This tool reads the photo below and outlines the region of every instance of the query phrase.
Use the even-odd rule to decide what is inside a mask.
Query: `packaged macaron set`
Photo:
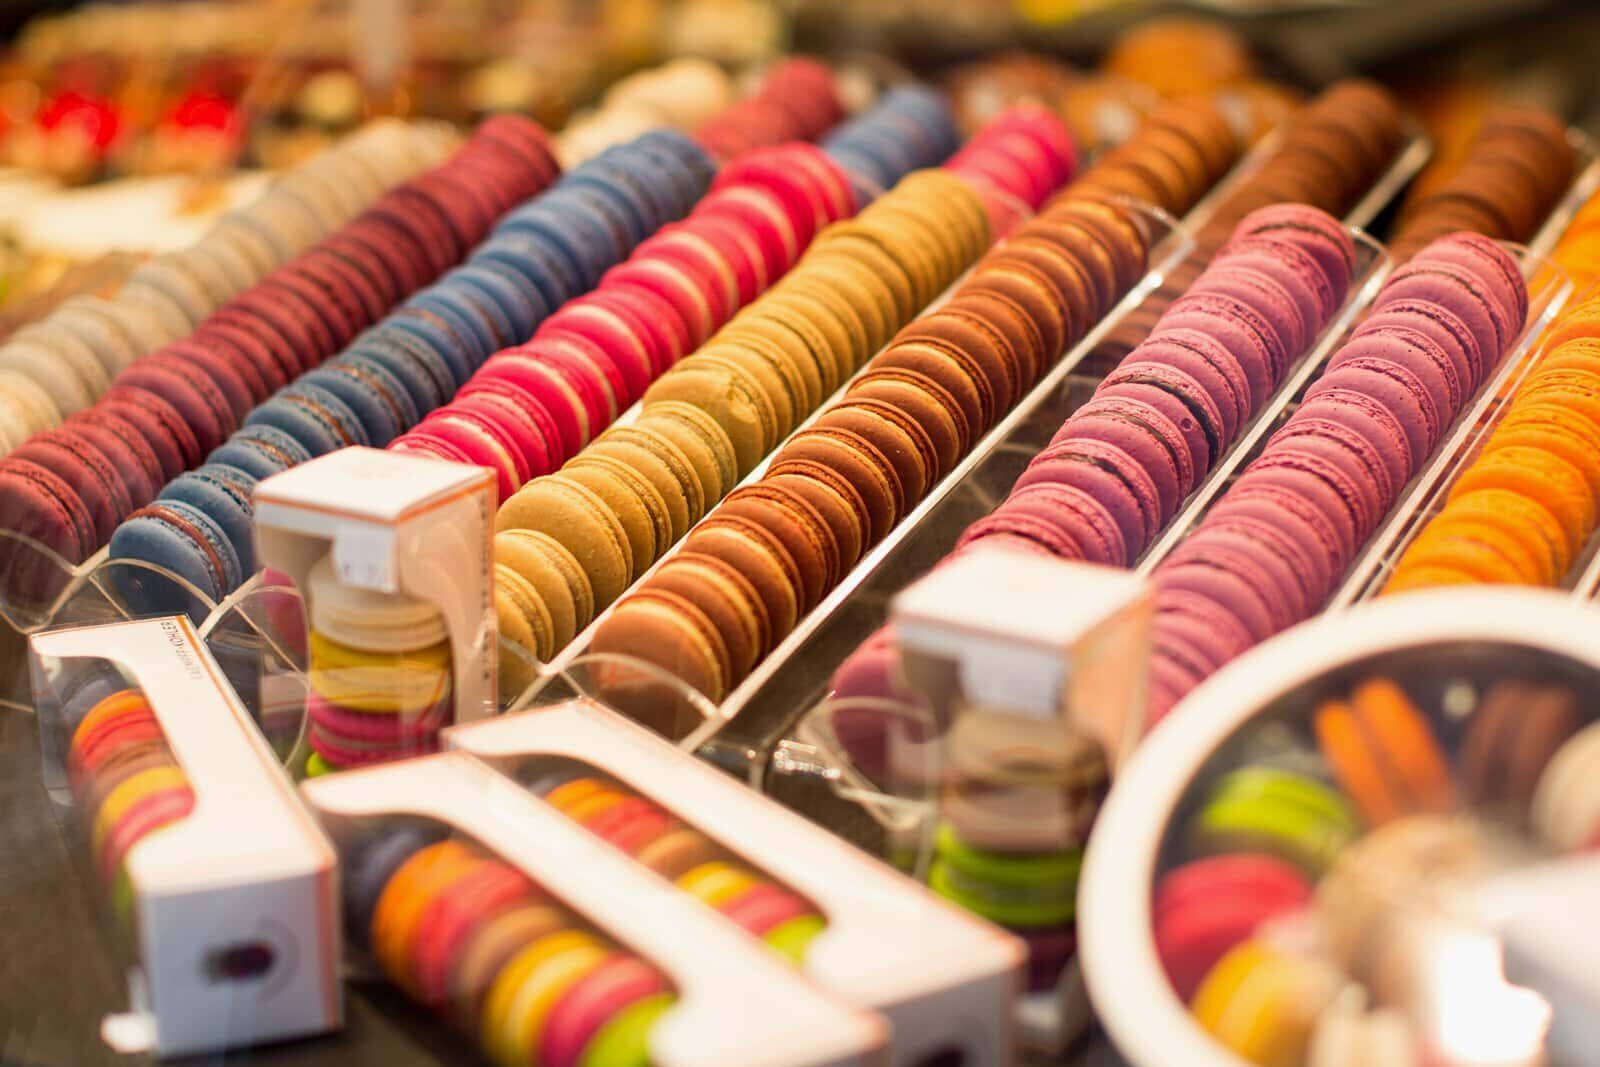
[[[286,773],[195,629],[181,616],[81,627],[33,636],[29,645],[46,789],[55,801],[83,866],[85,883],[97,888],[108,933],[128,980],[127,1022],[112,1040],[119,1052],[179,1055],[327,1032],[343,1024],[333,850],[298,798]],[[242,999],[253,1005],[249,1013],[236,1011]]]
[[[358,961],[478,1047],[492,1063],[644,1067],[675,1064],[865,1065],[879,1062],[888,1029],[880,1020],[807,984],[780,955],[645,869],[518,785],[465,753],[446,753],[304,782],[301,793],[335,842],[344,868],[341,891],[344,927]]]
[[[767,799],[596,701],[581,698],[450,730],[444,736],[447,747],[471,753],[553,809],[599,845],[625,857],[645,878],[706,905],[771,954],[843,1002],[881,1014],[890,1026],[887,1063],[911,1067],[951,1056],[973,1065],[1010,1064],[1017,1051],[1010,1004],[1022,977],[1025,952],[1020,940],[976,920],[822,828]]]
[[[1552,593],[1487,590],[1386,598],[1310,624],[1271,642],[1208,681],[1133,757],[1103,813],[1083,872],[1083,951],[1090,992],[1109,1030],[1135,1063],[1255,1064],[1581,1064],[1592,1056],[1593,982],[1570,946],[1548,939],[1555,914],[1569,922],[1594,874],[1590,859],[1600,821],[1592,782],[1597,731],[1593,710],[1600,666],[1581,636],[1595,621],[1593,609]]]

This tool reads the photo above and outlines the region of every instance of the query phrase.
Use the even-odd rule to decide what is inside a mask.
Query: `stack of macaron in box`
[[[171,750],[158,720],[142,692],[128,687],[108,666],[82,676],[88,684],[69,696],[68,713],[93,700],[73,728],[67,750],[68,778],[82,827],[87,831],[95,869],[112,900],[115,915],[124,922],[132,921],[133,903],[125,866],[129,853],[140,840],[188,816],[196,802],[193,789]]]
[[[368,953],[395,986],[477,1043],[490,1061],[503,1067],[648,1066],[650,1030],[677,998],[670,981],[656,966],[607,938],[509,864],[470,839],[450,837],[443,826],[421,820],[396,818],[376,822],[341,852],[341,884],[347,933],[352,945]]]
[[[1347,568],[1522,330],[1527,313],[1527,291],[1516,260],[1495,242],[1475,234],[1455,234],[1432,243],[1386,281],[1361,327],[1336,351],[1289,421],[1271,436],[1259,455],[1208,510],[1203,520],[1154,571],[1156,602],[1147,722],[1155,724],[1188,692],[1228,661],[1272,635],[1319,612]]]
[[[730,160],[753,148],[792,141],[816,139],[845,117],[832,70],[823,63],[804,57],[790,57],[775,64],[764,73],[755,92],[701,123],[693,130],[693,138],[718,160]]]
[[[38,540],[69,563],[78,563],[110,540],[121,521],[141,510],[154,537],[175,547],[161,562],[204,588],[230,589],[240,582],[239,561],[214,521],[194,506],[177,500],[151,504],[162,485],[196,466],[230,436],[272,392],[319,365],[400,300],[448,269],[500,214],[555,178],[555,165],[542,130],[524,119],[500,118],[487,121],[447,163],[388,192],[346,227],[284,265],[216,311],[192,334],[125,370],[105,399],[53,432],[31,441],[28,455],[0,459],[0,526]],[[307,400],[296,410],[296,424],[314,424],[337,443],[348,443],[359,431],[355,419],[341,420]],[[34,557],[6,571],[38,578],[44,563]]]
[[[111,558],[152,562],[182,576],[210,598],[220,599],[255,573],[252,491],[257,481],[349,444],[383,446],[420,426],[429,426],[432,453],[519,473],[524,453],[501,450],[505,462],[484,461],[471,449],[504,423],[514,428],[532,420],[531,407],[516,391],[483,389],[444,408],[493,352],[528,335],[557,308],[591,288],[597,278],[649,234],[686,212],[710,182],[711,162],[687,137],[664,130],[606,151],[503,218],[462,264],[411,296],[387,318],[355,337],[336,358],[302,376],[248,413],[242,426],[198,468],[169,482],[151,507],[122,523],[111,540]],[[581,380],[593,356],[575,340],[552,360],[554,378]],[[180,515],[185,525],[174,527],[169,510]]]
[[[796,964],[801,963],[812,940],[825,930],[828,923],[814,904],[743,861],[699,830],[687,824],[660,805],[587,766],[577,765],[532,777],[526,784],[550,805],[727,918]]]
[[[1283,749],[1285,733],[1235,750],[1271,752],[1201,780],[1174,849],[1179,861],[1156,879],[1152,913],[1156,952],[1177,996],[1189,1004],[1197,1022],[1234,1053],[1253,1063],[1313,1067],[1430,1063],[1429,1033],[1410,1014],[1405,913],[1424,914],[1463,879],[1491,871],[1489,825],[1518,835],[1532,832],[1534,852],[1573,853],[1600,842],[1600,794],[1585,777],[1600,767],[1600,728],[1582,710],[1577,692],[1564,681],[1501,676],[1482,679],[1466,715],[1415,697],[1401,679],[1365,676],[1322,697],[1308,715],[1315,750]]]
[[[1245,216],[1265,206],[1282,203],[1300,203],[1338,216],[1353,206],[1389,165],[1404,138],[1401,112],[1387,91],[1365,81],[1344,81],[1330,87],[1283,124],[1281,135],[1259,165],[1246,171],[1228,189],[1202,223],[1193,253],[1169,273],[1162,285],[1109,336],[1101,351],[1112,358],[1127,351],[1144,339],[1168,306],[1187,290]]]
[[[1434,239],[1458,231],[1474,232],[1499,240],[1524,241],[1530,239],[1567,188],[1575,167],[1575,153],[1563,122],[1547,112],[1532,107],[1508,106],[1491,110],[1459,160],[1450,162],[1448,172],[1429,182],[1426,175],[1418,178],[1419,194],[1407,201],[1390,244],[1391,256],[1401,264]]]
[[[1600,524],[1600,301],[1590,300],[1563,314],[1544,340],[1544,349],[1485,439],[1478,454],[1455,477],[1443,507],[1427,521],[1397,560],[1384,589],[1388,593],[1449,585],[1491,583],[1554,586],[1561,584]]]
[[[260,198],[222,217],[197,244],[152,259],[138,267],[110,299],[84,295],[69,300],[44,320],[24,327],[0,345],[0,455],[15,449],[31,434],[49,429],[101,399],[115,377],[138,359],[187,335],[217,308],[357,214],[394,185],[439,162],[449,153],[452,138],[440,128],[381,123],[363,129],[276,180]]]
[[[1053,722],[988,711],[981,707],[963,707],[943,739],[938,816],[927,880],[932,891],[971,912],[1008,929],[1028,946],[1028,991],[1054,991],[1064,968],[1076,954],[1076,901],[1084,848],[1110,782],[1110,771],[1099,741]]]
[[[589,579],[596,611],[610,604],[893,334],[945,287],[987,246],[987,223],[980,204],[961,179],[937,170],[916,172],[852,220],[825,228],[796,269],[739,315],[705,345],[661,376],[644,395],[638,423],[603,434],[559,472],[529,483],[501,507],[497,528],[543,532],[567,547]],[[611,457],[602,486],[577,472],[595,457]],[[687,452],[674,437],[700,436],[702,442]]]
[[[836,402],[782,446],[762,479],[731,494],[685,541],[683,550],[642,583],[597,629],[591,649],[644,659],[678,676],[712,701],[719,701],[792,630],[964,455],[1145,272],[1145,235],[1131,214],[1102,202],[1068,197],[1028,223],[986,258],[937,310],[903,328]],[[719,569],[729,572],[722,582],[706,581],[700,574]]]
[[[964,531],[959,548],[995,538],[1030,550],[1112,566],[1129,566],[1151,545],[1273,394],[1287,371],[1307,350],[1345,301],[1355,252],[1345,227],[1321,211],[1296,204],[1263,208],[1245,218],[1188,293],[1159,319],[1154,330],[1062,425],[1049,444],[1029,465],[998,509]],[[882,637],[870,640],[836,672],[831,687],[838,698],[895,693],[893,642]]]
[[[340,582],[327,556],[311,568],[305,593],[308,605],[306,739],[311,750],[305,770],[310,778],[337,769],[391,760],[436,749],[437,734],[454,719],[453,659],[446,623],[435,605],[415,597],[356,588]]]

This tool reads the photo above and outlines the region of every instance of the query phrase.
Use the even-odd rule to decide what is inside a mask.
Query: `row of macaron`
[[[1133,217],[1102,201],[1067,197],[1021,227],[957,286],[948,302],[906,326],[819,418],[788,440],[761,479],[729,496],[685,542],[683,551],[634,590],[598,628],[591,647],[597,651],[634,655],[670,671],[715,702],[740,682],[924,496],[961,458],[1145,272],[1145,235]],[[730,573],[717,582],[700,572],[726,569],[700,555],[722,556],[746,581]]]
[[[1541,340],[1535,364],[1496,418],[1477,455],[1455,478],[1444,506],[1429,518],[1393,566],[1386,592],[1459,584],[1498,583],[1553,586],[1561,583],[1596,528],[1600,487],[1600,302],[1590,296],[1564,311]],[[1591,239],[1600,204],[1598,196],[1581,210],[1551,258],[1585,292],[1598,267]]]
[[[364,209],[391,187],[444,160],[452,140],[438,128],[381,123],[353,135],[276,180],[262,197],[223,216],[196,245],[153,258],[137,268],[113,297],[81,296],[68,301],[45,319],[22,328],[0,346],[0,455],[13,450],[32,434],[46,430],[100,400],[116,376],[141,357],[183,337],[219,307]]]
[[[1237,655],[1277,632],[1318,612],[1351,562],[1521,332],[1528,311],[1527,290],[1516,260],[1496,242],[1474,234],[1455,234],[1432,243],[1386,281],[1361,327],[1333,354],[1295,412],[1208,511],[1199,525],[1153,572],[1156,599],[1148,722],[1155,723],[1196,685]]]
[[[1459,159],[1445,164],[1442,173],[1420,175],[1405,205],[1390,242],[1391,256],[1402,263],[1436,238],[1455,231],[1477,232],[1499,240],[1524,241],[1530,239],[1566,190],[1575,169],[1576,153],[1562,120],[1536,107],[1506,106],[1491,110]]]
[[[1396,562],[1384,589],[1386,593],[1447,585],[1489,583],[1553,586],[1560,584],[1584,550],[1597,525],[1600,484],[1600,339],[1580,335],[1552,341],[1514,394],[1475,457],[1454,478],[1443,507],[1427,521]],[[1596,310],[1593,305],[1575,310],[1592,321]]]
[[[1060,427],[1047,447],[1032,460],[999,508],[964,531],[957,548],[998,538],[1023,549],[1114,566],[1130,566],[1174,518],[1193,489],[1202,482],[1344,302],[1351,278],[1355,249],[1343,226],[1322,212],[1299,204],[1258,209],[1239,224],[1232,238],[1185,295],[1158,320],[1155,329]],[[831,686],[837,697],[888,696],[897,691],[892,640],[871,638],[836,671]]]
[[[1129,351],[1146,337],[1170,304],[1184,294],[1245,216],[1267,205],[1296,202],[1338,216],[1354,205],[1390,163],[1403,138],[1402,114],[1388,92],[1365,81],[1344,81],[1335,84],[1293,114],[1281,126],[1275,139],[1262,145],[1236,181],[1231,181],[1212,211],[1207,212],[1195,237],[1196,247],[1186,259],[1168,272],[1161,286],[1114,330],[1101,349],[1108,357]]]
[[[523,872],[470,840],[452,837],[431,821],[398,819],[376,824],[341,851],[346,928],[352,945],[370,954],[389,981],[473,1039],[492,1062],[508,1067],[537,1063],[557,1067],[648,1067],[650,1029],[677,998],[670,981],[657,967],[605,936],[531,881]]]
[[[143,523],[118,538],[113,557],[149,560],[176,571],[209,595],[229,592],[252,573],[249,486],[257,479],[323,451],[332,443],[304,420],[304,392],[314,389],[315,413],[349,408],[368,433],[345,443],[388,444],[400,429],[396,447],[496,469],[503,495],[560,464],[636,399],[638,390],[697,344],[705,332],[788,270],[814,228],[850,209],[849,191],[829,157],[803,144],[755,152],[725,168],[714,193],[702,199],[690,219],[664,233],[663,225],[685,214],[705,190],[712,164],[691,139],[660,130],[603,153],[566,177],[557,189],[510,214],[459,274],[467,288],[455,293],[450,278],[413,299],[454,329],[422,330],[411,307],[363,336],[316,381],[302,380],[265,409],[201,470],[170,485],[165,497],[198,498],[239,555],[237,578],[219,551],[225,574],[210,577],[184,534]],[[399,420],[386,420],[367,380],[385,369],[403,376],[421,421],[404,409]],[[894,120],[888,98],[854,122],[869,131]],[[485,272],[509,276],[515,288],[496,284],[489,302],[479,290]],[[504,349],[536,332],[533,344]],[[215,531],[184,516],[205,534]]]
[[[257,480],[349,444],[382,446],[425,425],[434,451],[455,460],[487,433],[482,427],[529,421],[531,408],[520,393],[485,387],[446,408],[492,354],[550,322],[641,241],[695,205],[711,179],[711,160],[686,136],[659,130],[597,156],[499,220],[489,238],[434,284],[412,294],[396,311],[352,340],[336,359],[294,381],[246,415],[243,427],[212,452],[204,465],[169,482],[155,502],[121,524],[111,539],[111,558],[155,563],[186,579],[208,597],[221,598],[254,574],[252,490]],[[588,341],[579,337],[561,343],[543,367],[557,386],[586,382],[595,359]],[[492,466],[518,474],[522,453]],[[172,528],[173,511],[188,528]],[[582,426],[560,429],[574,435]]]
[[[987,246],[987,223],[982,208],[964,180],[933,169],[912,174],[850,222],[830,226],[814,242],[796,269],[729,323],[713,340],[658,379],[644,395],[639,423],[610,430],[560,472],[529,483],[500,507],[497,529],[544,532],[568,547],[589,577],[596,611],[608,606],[868,359],[889,337],[941,291]],[[657,408],[691,408],[702,414],[713,456],[699,457],[673,444],[666,430],[653,429]],[[580,475],[591,456],[612,456],[623,465]],[[707,460],[731,450],[732,465]]]
[[[564,305],[542,321],[528,342],[500,349],[457,397],[389,447],[489,467],[497,472],[499,505],[536,477],[550,474],[573,458],[643,396],[651,383],[704,343],[739,310],[790,269],[819,230],[855,211],[843,172],[816,146],[798,142],[750,152],[722,168],[710,190],[684,221],[640,244],[625,261],[605,273],[592,293]],[[594,373],[580,405],[559,403],[541,389],[548,361],[564,353],[575,353]],[[479,415],[481,391],[498,381],[535,396],[518,398],[513,412]],[[760,249],[760,256],[740,257],[741,240]]]
[[[124,864],[133,847],[151,834],[186,817],[194,809],[195,793],[167,742],[167,738],[143,693],[107,673],[92,678],[93,701],[71,732],[66,751],[68,778],[87,838],[94,869],[112,897],[120,918],[131,916],[129,888]]]
[[[1393,940],[1375,936],[1395,900],[1421,906],[1428,892],[1418,880],[1444,885],[1483,861],[1478,825],[1462,809],[1516,831],[1533,828],[1546,846],[1565,853],[1593,846],[1600,824],[1596,790],[1582,779],[1600,759],[1600,727],[1586,721],[1571,688],[1546,681],[1501,680],[1487,687],[1470,714],[1453,761],[1439,741],[1435,722],[1394,679],[1367,678],[1317,704],[1312,721],[1318,751],[1308,759],[1288,757],[1231,770],[1209,784],[1182,834],[1187,860],[1158,879],[1152,912],[1157,953],[1177,995],[1192,1005],[1198,1021],[1235,1052],[1252,1062],[1341,1067],[1348,1062],[1418,1063],[1417,1037],[1401,1025],[1393,1059],[1351,1061],[1334,1057],[1324,1025],[1365,1030],[1372,1017],[1323,1019],[1324,999],[1272,1018],[1229,1018],[1229,1006],[1247,984],[1269,983],[1268,973],[1305,963],[1297,958],[1281,962],[1271,929],[1308,921],[1319,931],[1311,940],[1326,947],[1332,984],[1362,983],[1369,1002],[1393,1008],[1401,1004],[1387,978]]]
[[[444,272],[489,229],[495,217],[555,178],[555,166],[542,131],[525,119],[490,119],[447,163],[391,190],[340,231],[289,262],[212,314],[189,338],[169,345],[125,370],[104,400],[0,462],[0,526],[28,535],[75,564],[106,543],[122,520],[149,503],[164,484],[198,465],[274,391],[312,370],[403,297]],[[220,570],[209,539],[189,551],[203,555],[199,571]],[[304,405],[300,421],[331,417]],[[353,431],[338,425],[329,434]]]

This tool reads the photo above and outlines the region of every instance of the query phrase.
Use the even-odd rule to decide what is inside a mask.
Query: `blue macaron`
[[[680,218],[688,213],[708,188],[708,183],[702,183],[698,173],[676,155],[657,144],[641,138],[631,143],[630,147],[645,167],[660,175],[671,194],[674,217]]]
[[[517,231],[498,233],[474,254],[474,261],[502,264],[518,272],[529,284],[537,289],[549,307],[558,308],[568,300],[583,293],[581,278],[577,269],[565,254],[553,248],[537,236]]]
[[[621,249],[628,251],[641,242],[660,225],[654,205],[647,201],[643,193],[613,172],[613,168],[591,161],[569,174],[558,187],[563,205],[569,205],[571,210],[581,210],[605,223],[616,234]]]
[[[322,387],[341,399],[355,414],[362,426],[368,443],[373,447],[384,447],[412,424],[404,421],[395,399],[385,388],[342,365],[324,366],[302,377],[299,381]]]
[[[351,445],[368,444],[360,421],[345,403],[329,391],[314,384],[296,382],[279,391],[273,398],[256,408],[246,420],[246,425],[269,425],[284,431],[301,444],[314,458]]]
[[[341,892],[347,933],[355,945],[370,949],[371,926],[378,900],[386,885],[405,861],[422,849],[444,839],[446,831],[442,825],[426,820],[408,817],[389,820],[352,842],[341,852]]]
[[[573,268],[580,284],[579,293],[592,289],[603,272],[622,258],[624,251],[618,244],[617,239],[602,223],[578,209],[575,198],[561,196],[558,189],[506,216],[500,226],[500,232],[524,232],[538,239],[564,256]]]
[[[596,175],[626,194],[627,198],[638,205],[650,223],[649,232],[679,217],[681,213],[671,184],[664,175],[652,168],[647,157],[628,143],[608,149],[594,160]]]
[[[271,425],[245,425],[207,457],[207,462],[225,464],[249,474],[258,479],[264,479],[311,459],[309,451],[292,436]]]
[[[494,345],[492,329],[479,312],[440,287],[433,287],[388,318],[380,329],[387,341],[414,349],[426,348],[442,361],[450,374],[445,389],[447,400],[487,357],[481,353],[499,351]]]
[[[509,322],[512,336],[511,344],[521,343],[529,338],[535,328],[549,313],[538,294],[525,285],[520,285],[506,273],[510,269],[500,265],[483,265],[472,262],[446,275],[447,281],[462,290],[464,295],[480,294],[490,299]]]
[[[155,571],[135,566],[114,566],[108,571],[114,587],[129,609],[140,614],[203,612],[243,582],[244,570],[231,541],[218,524],[205,512],[181,500],[159,500],[135,512],[117,528],[108,550],[112,561],[126,560],[147,562],[182,580],[180,584]],[[190,588],[201,593],[202,600],[195,599]]]
[[[157,502],[179,501],[209,516],[228,540],[240,565],[241,574],[247,576],[255,571],[252,493],[257,480],[246,472],[225,464],[211,463],[180,476],[165,487]],[[221,592],[232,592],[233,585]]]
[[[73,658],[65,661],[61,677],[54,689],[57,695],[59,712],[55,721],[61,725],[67,735],[74,731],[89,711],[106,698],[128,689],[130,685],[117,668],[107,660],[94,658]]]
[[[642,146],[662,150],[672,155],[684,164],[695,177],[702,191],[708,187],[716,175],[717,167],[715,160],[696,139],[681,131],[665,127],[660,127],[640,135],[634,142]]]
[[[480,320],[487,324],[497,352],[527,338],[503,301],[489,291],[487,282],[483,282],[473,276],[468,268],[458,268],[442,277],[438,295],[468,309]]]
[[[456,387],[450,364],[435,350],[419,338],[393,327],[371,329],[357,339],[334,363],[372,361],[386,368],[405,383],[420,414],[424,416],[447,401],[454,393]]]

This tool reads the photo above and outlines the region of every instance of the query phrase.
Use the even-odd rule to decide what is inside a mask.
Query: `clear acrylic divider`
[[[307,624],[302,596],[293,585],[270,582],[258,575],[224,600],[197,628],[223,673],[277,755],[287,765],[300,768],[309,752],[304,747],[308,663],[306,650]]]
[[[664,737],[691,751],[698,745],[707,725],[717,719],[717,706],[685,682],[654,664],[624,654],[590,653],[571,660],[559,670],[545,672],[509,710],[519,711],[574,699],[590,699],[651,728]]]
[[[1046,374],[920,501],[793,630],[721,704],[718,725],[707,731],[707,757],[726,763],[765,752],[802,712],[819,698],[828,674],[871,629],[862,625],[867,618],[882,618],[885,599],[943,556],[968,520],[993,509],[1027,461],[1046,442],[1063,419],[1086,399],[1084,366],[1106,336],[1164,282],[1168,272],[1190,254],[1194,245],[1186,227],[1157,207],[1124,201],[1144,230],[1152,251],[1146,274]]]
[[[824,702],[803,717],[793,737],[782,742],[773,753],[765,785],[768,794],[915,878],[924,880],[932,857],[939,783],[944,769],[943,739],[932,712],[924,706],[875,698]]]
[[[1573,294],[1574,285],[1566,273],[1549,260],[1531,253],[1525,246],[1504,243],[1519,259],[1524,277],[1529,279],[1529,310],[1523,331],[1494,373],[1456,420],[1433,456],[1400,497],[1400,501],[1352,567],[1326,610],[1337,610],[1379,594],[1401,556],[1431,518],[1443,507],[1450,489],[1463,469],[1476,457],[1489,432],[1497,424],[1524,378],[1539,362],[1544,334]]]
[[[0,619],[16,633],[27,634],[51,628],[68,606],[85,594],[84,586],[103,552],[80,564],[72,563],[38,540],[14,530],[0,529]]]
[[[1267,435],[1279,424],[1283,412],[1293,403],[1375,297],[1394,266],[1384,246],[1362,230],[1346,226],[1358,256],[1344,304],[1305,352],[1291,365],[1271,397],[1199,485],[1195,487],[1161,537],[1155,540],[1134,565],[1139,574],[1148,574],[1188,532],[1212,501],[1223,491],[1246,460],[1252,458]]]

